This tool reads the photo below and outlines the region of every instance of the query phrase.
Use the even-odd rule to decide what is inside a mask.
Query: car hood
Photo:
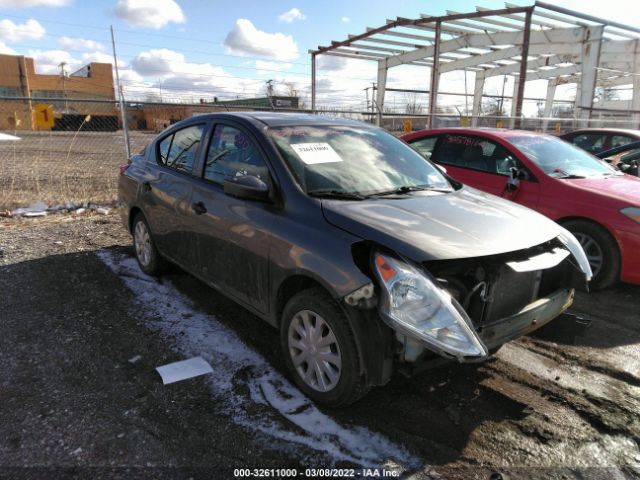
[[[629,206],[640,206],[640,178],[629,175],[619,175],[621,176],[599,177],[595,177],[589,178],[568,180],[571,184],[582,188],[589,191],[607,195],[622,201]]]
[[[563,229],[547,218],[529,209],[514,203],[469,187],[451,193],[417,192],[406,195],[359,201],[323,200],[322,205],[325,218],[331,224],[361,238],[378,243],[418,262],[493,255],[527,248],[546,242],[560,235]]]

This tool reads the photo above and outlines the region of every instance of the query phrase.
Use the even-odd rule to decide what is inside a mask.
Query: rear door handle
[[[192,203],[192,208],[194,212],[198,215],[201,215],[207,212],[207,210],[205,206],[202,202]]]

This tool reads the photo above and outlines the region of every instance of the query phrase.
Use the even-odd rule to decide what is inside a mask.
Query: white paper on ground
[[[300,143],[298,144],[291,144],[291,148],[294,150],[304,163],[309,165],[327,163],[343,162],[342,158],[337,153],[328,143]]]
[[[164,385],[170,384],[176,382],[201,375],[212,373],[213,370],[209,363],[200,357],[195,357],[190,359],[169,364],[162,366],[156,368],[162,379]]]

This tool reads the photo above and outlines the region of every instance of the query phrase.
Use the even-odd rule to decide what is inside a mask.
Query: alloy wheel
[[[581,245],[586,255],[592,270],[594,277],[598,275],[602,267],[604,256],[602,249],[595,239],[589,235],[579,232],[575,232],[574,235]]]

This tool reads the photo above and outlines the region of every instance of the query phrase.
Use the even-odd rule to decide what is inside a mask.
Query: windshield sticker
[[[327,143],[301,143],[297,144],[291,144],[291,147],[305,164],[310,165],[328,163],[342,162],[343,161],[334,149]]]

